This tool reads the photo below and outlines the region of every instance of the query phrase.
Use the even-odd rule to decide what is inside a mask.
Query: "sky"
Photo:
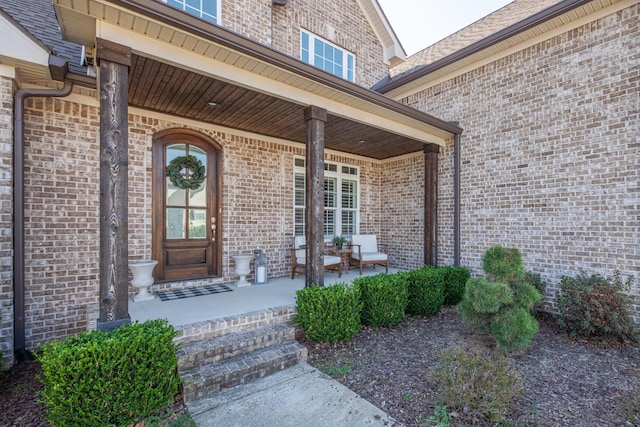
[[[407,54],[411,55],[429,46],[513,1],[514,0],[378,0],[384,12]]]

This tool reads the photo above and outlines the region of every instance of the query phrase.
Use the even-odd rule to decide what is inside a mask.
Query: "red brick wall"
[[[223,18],[223,26],[273,48],[300,59],[300,28],[305,29],[355,54],[356,58],[356,83],[365,87],[370,87],[385,77],[389,70],[383,60],[383,49],[356,1],[348,0],[329,2],[319,2],[312,0],[299,0],[291,1],[285,6],[273,6],[273,14],[270,0],[222,0]]]
[[[0,76],[0,230],[3,230],[0,234],[0,370],[13,364],[14,341],[13,334],[13,316],[14,312],[13,301],[14,296],[13,291],[13,199],[12,194],[13,172],[13,101],[14,87],[13,80],[7,77]]]
[[[498,244],[518,247],[522,250],[527,269],[541,273],[550,286],[547,296],[550,302],[562,275],[575,275],[581,271],[610,275],[615,268],[636,278],[634,293],[638,293],[640,274],[638,172],[638,100],[640,73],[638,53],[639,13],[640,5],[636,5],[548,40],[411,96],[404,100],[407,104],[446,120],[459,120],[464,132],[462,136],[461,216],[462,263],[480,273],[480,256],[491,245]],[[453,262],[452,230],[453,224],[453,146],[441,151],[439,230],[441,264]]]
[[[99,285],[99,174],[98,109],[51,98],[28,98],[25,107],[25,247],[26,347],[31,350],[37,344],[80,332],[95,324],[98,309]]]

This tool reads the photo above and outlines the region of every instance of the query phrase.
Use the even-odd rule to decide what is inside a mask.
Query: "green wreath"
[[[177,188],[184,189],[197,189],[203,182],[205,178],[205,168],[200,160],[191,154],[187,156],[179,156],[172,160],[167,167],[166,174],[170,180]],[[189,178],[186,178],[182,175],[181,170],[186,168],[191,172]]]

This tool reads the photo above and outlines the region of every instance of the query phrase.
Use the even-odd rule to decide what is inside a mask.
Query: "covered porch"
[[[462,129],[358,85],[335,77],[295,58],[154,1],[136,0],[90,0],[82,4],[53,0],[62,31],[67,39],[89,47],[89,61],[98,64],[96,90],[89,95],[99,98],[101,159],[100,308],[99,328],[107,329],[130,319],[138,320],[138,308],[129,303],[128,260],[140,257],[163,260],[171,258],[162,253],[165,203],[161,190],[165,185],[162,171],[140,184],[153,206],[138,223],[150,224],[151,248],[130,250],[129,198],[133,198],[128,170],[134,152],[145,153],[160,129],[147,130],[143,139],[130,134],[132,115],[154,117],[150,121],[174,122],[174,129],[205,128],[220,151],[209,169],[219,171],[214,198],[207,196],[206,234],[206,258],[185,250],[187,260],[202,259],[212,279],[228,281],[231,277],[229,256],[248,250],[257,233],[242,234],[236,230],[256,221],[254,214],[265,207],[257,204],[250,209],[234,198],[239,189],[229,184],[233,175],[246,174],[265,153],[244,156],[251,161],[232,163],[233,148],[241,148],[238,141],[261,140],[288,148],[276,154],[283,159],[303,147],[305,158],[305,229],[307,254],[306,275],[294,283],[331,284],[331,275],[324,276],[321,255],[325,240],[323,175],[327,152],[335,156],[382,165],[393,159],[420,158],[419,175],[409,166],[403,178],[392,183],[401,188],[405,181],[419,181],[409,197],[421,216],[405,224],[403,232],[416,238],[410,249],[405,242],[395,243],[399,268],[405,255],[421,254],[421,264],[435,264],[437,257],[437,198],[438,154],[441,146],[457,141]],[[293,230],[293,178],[288,165],[262,173],[254,182],[278,181],[261,194],[291,187],[291,196],[281,197],[271,217],[285,218],[270,229],[281,228],[278,234],[262,241],[261,247],[271,246],[281,268],[286,262]],[[385,169],[380,165],[371,175],[368,190],[372,200],[366,208],[381,218],[394,203],[383,203]],[[274,285],[252,291],[255,297],[242,299],[245,290],[233,291],[223,299],[238,298],[245,313],[261,300],[258,293],[278,288]],[[393,236],[373,219],[365,227],[357,226],[354,233],[378,234],[384,242]],[[148,170],[137,170],[141,175],[167,166],[154,150],[154,162]],[[294,304],[295,290],[284,287],[282,304]],[[216,143],[215,136],[223,133],[233,135],[227,145]],[[187,298],[179,316],[186,319],[193,310]],[[180,280],[199,276],[193,274],[169,279]],[[259,194],[249,192],[249,200]]]
[[[132,321],[142,322],[153,319],[166,318],[172,326],[179,328],[194,323],[218,320],[278,308],[295,306],[296,291],[305,288],[305,278],[302,274],[292,279],[288,276],[269,279],[267,285],[256,285],[241,287],[237,287],[234,282],[224,284],[232,290],[221,293],[164,301],[156,296],[153,300],[136,302],[129,300],[129,311]],[[351,270],[340,278],[336,272],[325,272],[325,287],[337,283],[352,283],[355,278],[378,274],[384,272],[384,268],[365,268],[362,276],[355,270]],[[389,268],[389,274],[400,271],[396,268]]]

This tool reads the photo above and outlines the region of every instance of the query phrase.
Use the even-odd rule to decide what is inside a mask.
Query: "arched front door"
[[[155,135],[153,146],[153,187],[152,248],[153,258],[159,261],[154,273],[156,280],[174,280],[221,275],[221,183],[220,174],[221,147],[209,138],[199,133],[182,129],[171,129]]]

